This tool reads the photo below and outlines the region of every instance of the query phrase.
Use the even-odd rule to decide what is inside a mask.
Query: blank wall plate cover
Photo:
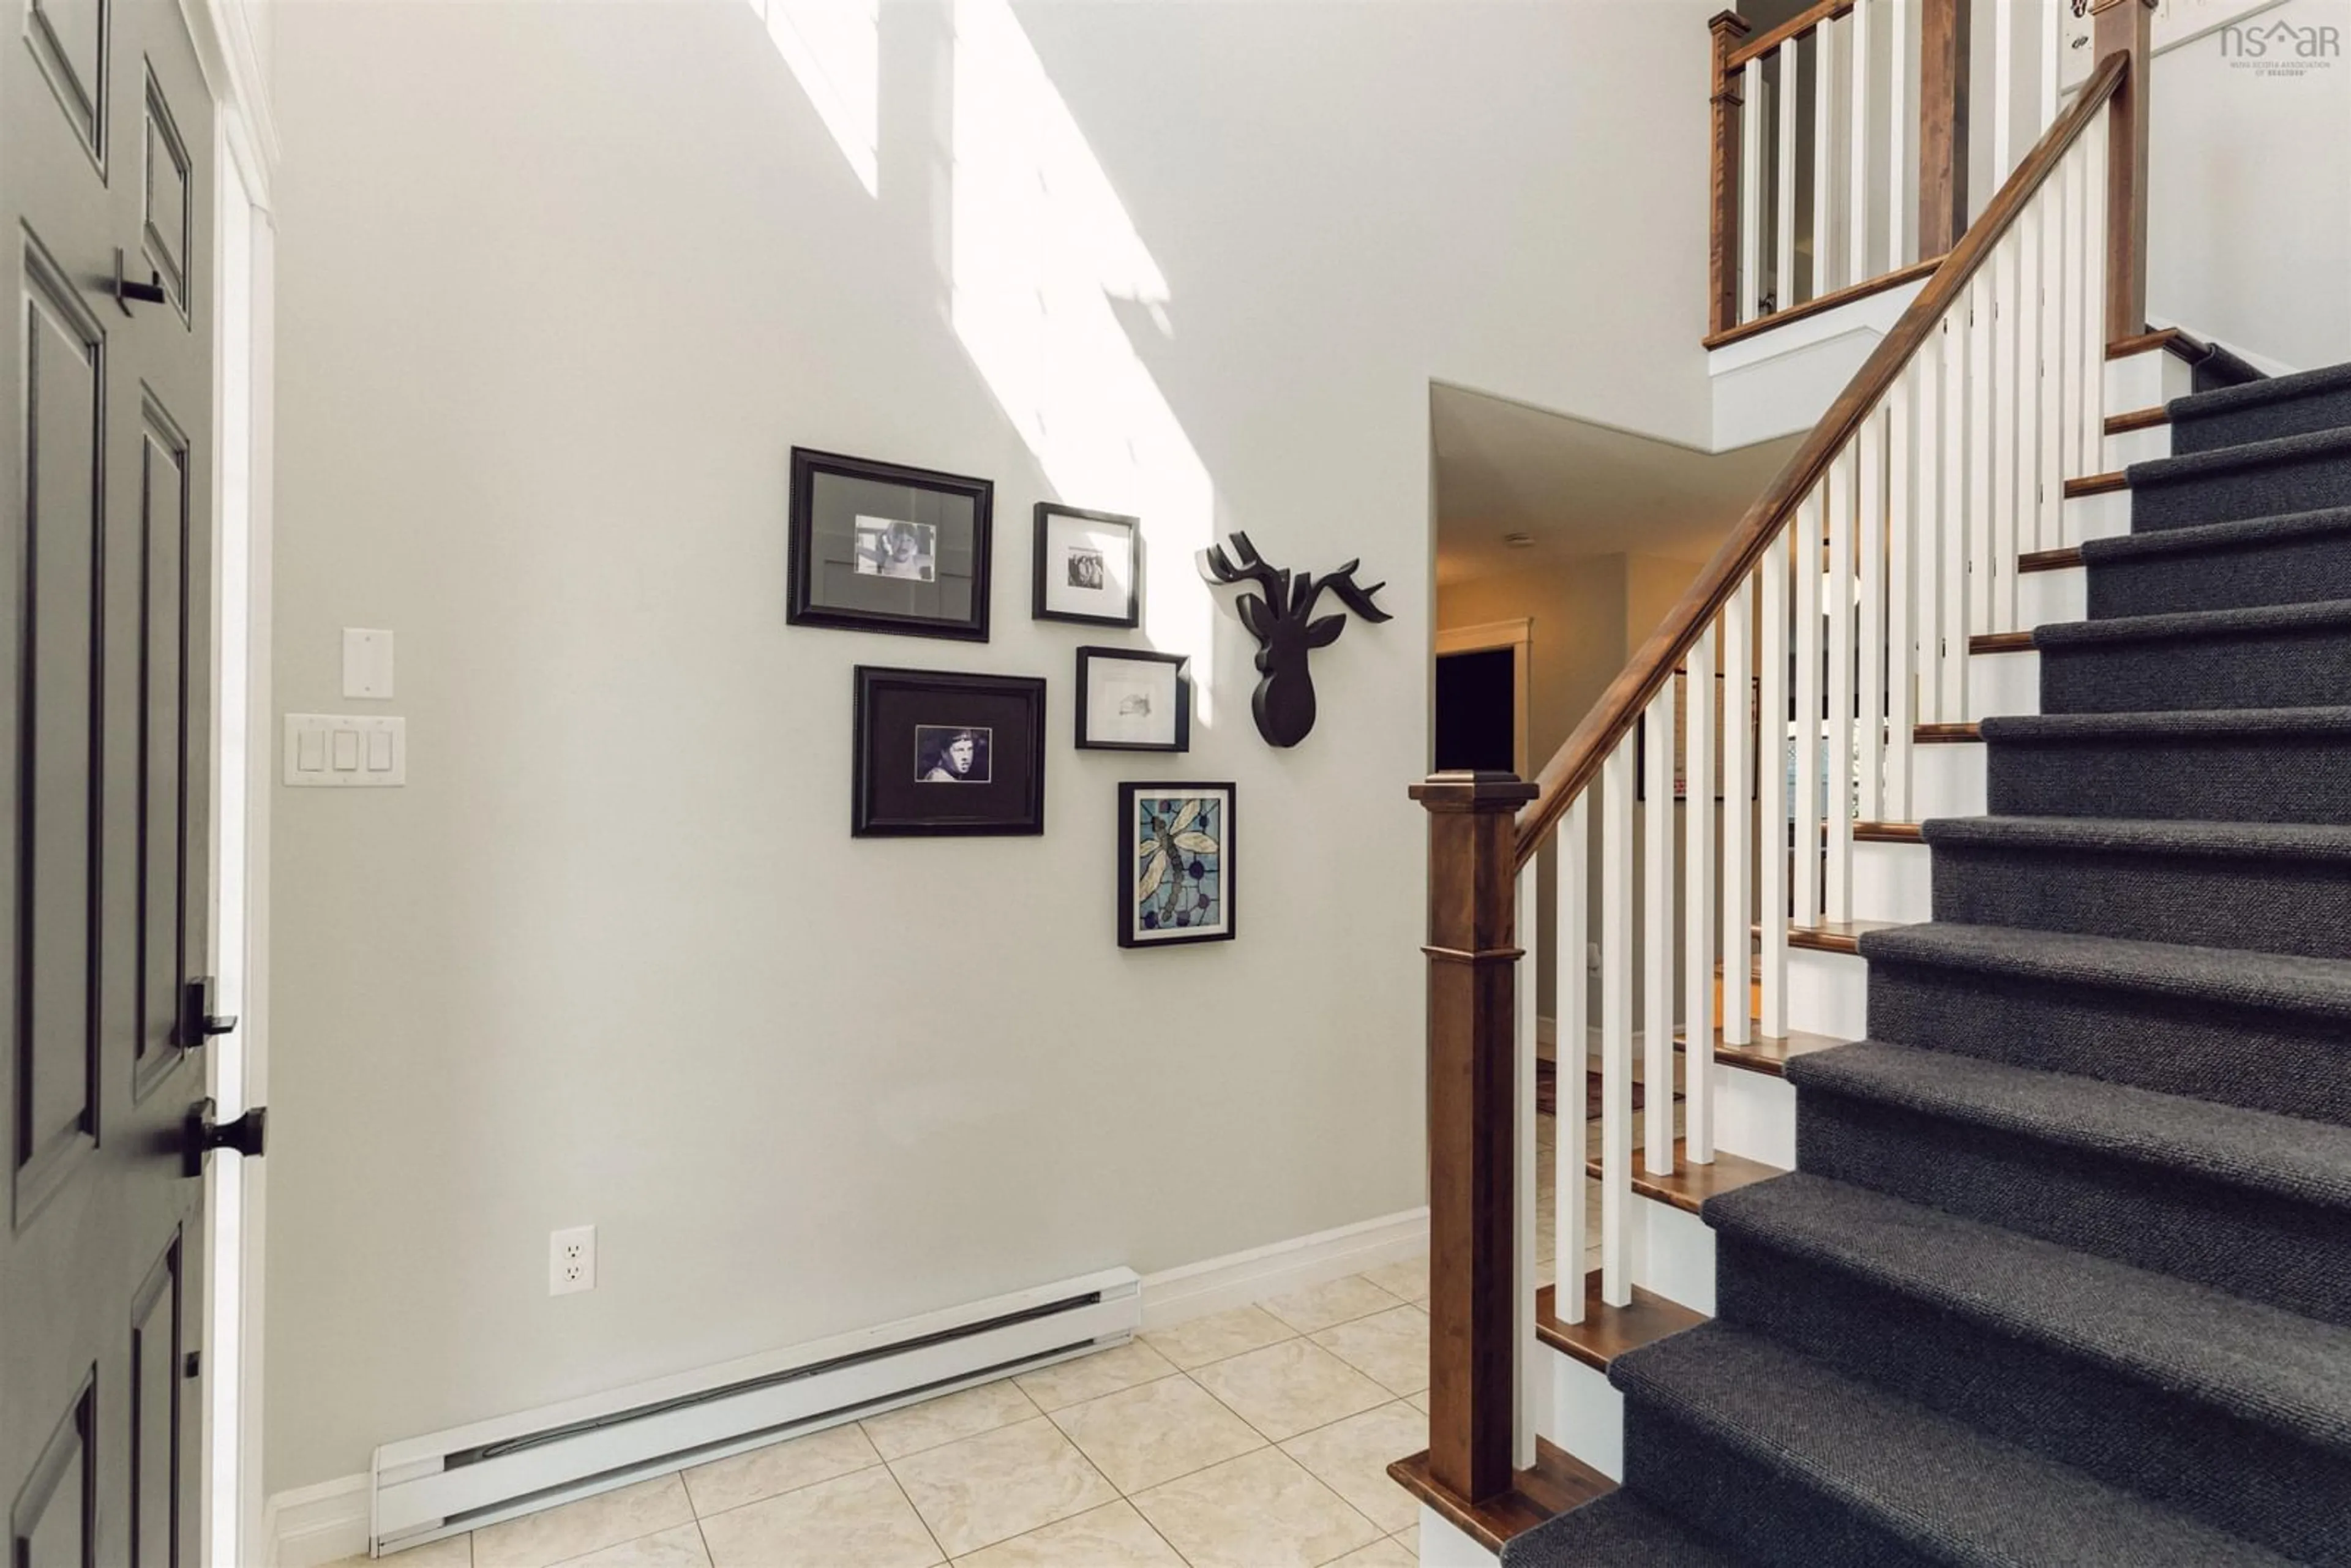
[[[292,714],[285,715],[283,782],[296,788],[392,788],[404,786],[406,756],[403,717]]]
[[[348,698],[387,700],[393,696],[393,633],[388,630],[349,628],[343,629],[343,695]]]

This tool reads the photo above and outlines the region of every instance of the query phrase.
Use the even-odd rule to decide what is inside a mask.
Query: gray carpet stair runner
[[[1712,1199],[1719,1315],[1612,1363],[1625,1423],[1625,1487],[1507,1543],[1506,1568],[1871,1568],[1896,1564],[2171,1568],[2293,1563],[2351,1566],[2351,366],[2202,392],[2169,405],[2176,456],[2131,469],[2133,533],[2085,546],[2090,621],[2039,629],[2043,714],[1986,720],[1991,815],[1929,822],[1934,921],[1865,934],[1871,1040],[1795,1058],[1798,1172]]]

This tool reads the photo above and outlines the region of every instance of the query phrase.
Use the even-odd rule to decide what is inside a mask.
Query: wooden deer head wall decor
[[[1318,707],[1309,669],[1309,653],[1335,642],[1346,623],[1343,614],[1308,619],[1326,588],[1365,621],[1378,623],[1394,618],[1372,600],[1384,582],[1361,588],[1353,579],[1360,562],[1352,560],[1322,578],[1274,568],[1259,556],[1245,532],[1231,535],[1231,546],[1240,563],[1238,568],[1221,547],[1211,547],[1199,554],[1200,569],[1209,580],[1217,584],[1253,583],[1263,596],[1243,593],[1236,603],[1241,623],[1261,644],[1254,661],[1262,676],[1252,698],[1252,713],[1262,737],[1277,748],[1295,746],[1312,729]]]

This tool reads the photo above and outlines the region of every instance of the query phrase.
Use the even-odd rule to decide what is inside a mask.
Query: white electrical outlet
[[[549,1295],[559,1295],[593,1290],[596,1283],[596,1233],[593,1225],[552,1231],[549,1239]]]

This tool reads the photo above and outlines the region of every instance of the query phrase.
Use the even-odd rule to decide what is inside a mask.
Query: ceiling
[[[1437,579],[1443,584],[1588,554],[1639,553],[1692,561],[1703,561],[1797,448],[1801,434],[1716,455],[1459,388],[1437,384],[1431,389],[1438,525]],[[1502,541],[1511,532],[1532,535],[1532,546],[1513,549]]]

